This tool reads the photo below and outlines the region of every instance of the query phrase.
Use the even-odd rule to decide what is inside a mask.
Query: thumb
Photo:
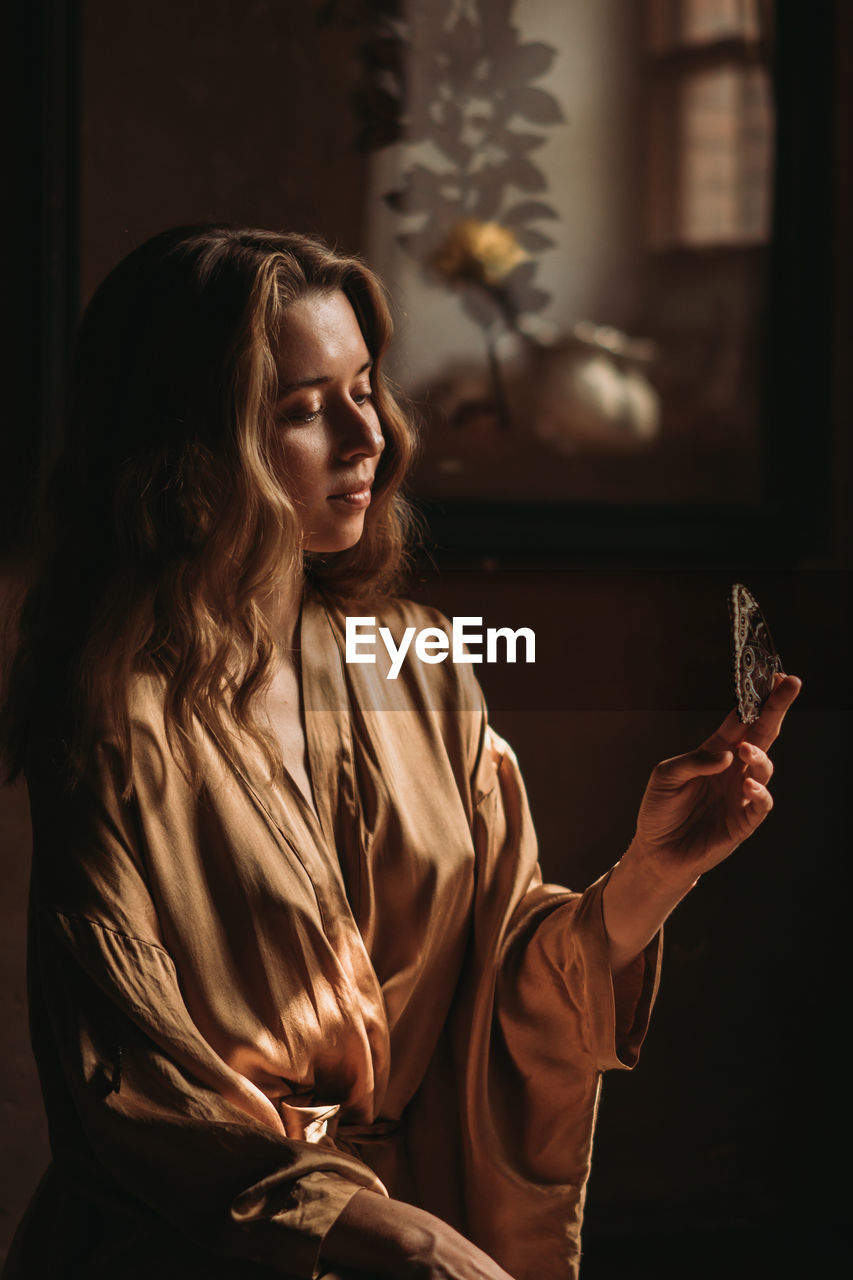
[[[657,768],[662,779],[671,784],[680,784],[699,776],[709,776],[721,773],[730,766],[734,758],[734,753],[730,750],[714,751],[703,747],[662,762]]]

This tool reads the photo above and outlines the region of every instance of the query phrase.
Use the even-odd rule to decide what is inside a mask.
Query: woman
[[[629,849],[609,874],[582,894],[542,884],[524,791],[512,753],[490,730],[470,665],[408,660],[392,682],[378,646],[375,665],[344,662],[346,617],[372,616],[399,642],[407,627],[445,626],[440,615],[392,597],[411,523],[399,488],[414,450],[412,432],[380,372],[391,329],[379,286],[363,265],[304,237],[205,226],[164,233],[133,252],[102,285],[85,314],[75,355],[67,448],[56,475],[43,565],[28,598],[2,725],[12,772],[27,771],[34,830],[31,942],[31,1027],[49,1118],[54,1161],[18,1234],[5,1276],[341,1276],[537,1279],[574,1276],[600,1072],[635,1062],[656,986],[660,923],[701,874],[730,853],[770,811],[768,749],[799,683],[783,676],[749,735],[732,714],[700,749],[657,766]]]

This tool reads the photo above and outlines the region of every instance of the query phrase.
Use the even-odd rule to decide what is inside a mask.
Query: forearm
[[[501,1268],[467,1240],[439,1219],[416,1207],[367,1190],[360,1190],[353,1196],[328,1233],[321,1249],[320,1268],[337,1273],[362,1273],[378,1280],[449,1280],[512,1280]]]
[[[653,939],[670,913],[696,883],[696,879],[663,871],[653,858],[644,854],[634,841],[612,871],[603,892],[602,905],[605,927],[608,937],[611,968],[615,974],[627,967]]]
[[[405,1274],[406,1265],[429,1246],[428,1233],[418,1217],[422,1212],[387,1199],[380,1194],[361,1189],[348,1203],[328,1233],[322,1247],[320,1261],[326,1267],[369,1270],[378,1277],[395,1277]]]

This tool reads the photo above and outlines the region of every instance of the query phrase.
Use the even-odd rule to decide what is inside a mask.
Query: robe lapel
[[[305,722],[308,773],[314,800],[313,806],[282,765],[281,776],[270,780],[268,765],[259,748],[240,733],[232,738],[229,752],[224,753],[258,811],[262,812],[273,834],[304,869],[314,885],[323,915],[322,899],[331,897],[335,913],[341,920],[350,915],[341,863],[337,851],[338,827],[359,832],[359,807],[354,783],[353,752],[348,700],[338,648],[324,607],[307,589],[300,622],[302,704]]]
[[[309,771],[317,810],[326,844],[333,851],[337,843],[337,828],[340,820],[359,826],[359,808],[354,781],[353,743],[349,701],[343,667],[343,659],[326,610],[310,589],[306,589],[301,618],[301,665],[302,695]]]
[[[364,884],[363,825],[357,782],[351,707],[340,642],[324,604],[310,589],[306,589],[301,622],[302,693],[309,769],[326,847],[340,868],[354,917],[358,920]]]

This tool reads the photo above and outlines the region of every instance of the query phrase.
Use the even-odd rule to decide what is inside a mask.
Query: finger
[[[765,749],[775,741],[787,710],[799,693],[802,683],[797,676],[777,674],[773,690],[767,700],[757,721],[751,726],[744,725],[740,720],[736,711],[731,711],[721,725],[702,745],[707,751],[717,751],[736,748],[738,744],[746,739]]]
[[[773,774],[773,765],[766,753],[752,743],[744,741],[738,746],[737,751],[738,758],[747,766],[748,776],[766,786]]]
[[[712,753],[716,753],[726,750],[733,750],[745,737],[748,728],[738,718],[737,712],[733,710],[727,716],[718,729],[708,737],[702,745],[702,749]]]
[[[749,729],[747,737],[750,742],[765,750],[776,740],[786,713],[800,692],[802,683],[798,677],[790,675],[776,676],[774,688],[763,707],[759,718]]]
[[[743,786],[743,807],[747,812],[751,824],[753,828],[766,818],[773,806],[773,799],[771,793],[763,785],[753,778],[745,778]]]
[[[661,762],[655,770],[658,780],[664,784],[673,786],[680,785],[697,777],[717,774],[722,772],[731,765],[734,757],[730,749],[714,752],[702,747],[694,751]]]

